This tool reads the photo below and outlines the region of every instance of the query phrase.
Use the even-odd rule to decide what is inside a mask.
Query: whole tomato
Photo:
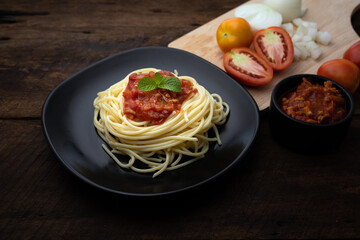
[[[356,91],[359,85],[360,79],[360,71],[358,67],[352,62],[346,59],[335,59],[323,63],[319,68],[316,75],[320,75],[326,77],[335,81],[342,85],[346,89],[352,94]]]
[[[343,58],[351,61],[357,65],[360,69],[360,41],[358,41],[349,48],[344,54]]]
[[[242,18],[237,17],[235,18],[231,18],[224,21],[220,24],[217,30],[216,36],[217,42],[220,48],[224,52],[229,52],[232,48],[237,47],[249,47],[252,41],[253,35],[251,28],[249,24],[246,20]]]

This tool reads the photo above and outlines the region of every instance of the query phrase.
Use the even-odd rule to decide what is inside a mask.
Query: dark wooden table
[[[252,150],[241,163],[224,176],[209,184],[186,193],[157,198],[133,198],[114,195],[87,185],[71,174],[63,167],[50,150],[44,137],[41,124],[41,110],[46,97],[56,85],[88,65],[106,57],[124,50],[144,46],[164,46],[186,33],[239,5],[243,1],[225,0],[193,1],[178,0],[174,1],[124,1],[106,0],[56,1],[2,0],[0,4],[0,211],[0,239],[210,239],[232,239],[255,238],[277,239],[302,238],[360,238],[360,100],[359,91],[354,95],[356,110],[349,133],[343,144],[330,154],[308,155],[292,152],[274,141],[269,131],[266,111],[261,113],[261,123],[259,133]],[[360,14],[355,13],[352,19],[355,30],[360,32]]]

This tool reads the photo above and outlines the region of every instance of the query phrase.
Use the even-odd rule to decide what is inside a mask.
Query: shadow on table
[[[98,212],[100,209],[105,213],[126,215],[130,218],[137,218],[141,215],[142,218],[162,217],[181,215],[191,212],[200,210],[210,205],[218,204],[223,199],[225,195],[231,194],[232,188],[235,188],[230,183],[238,181],[251,165],[247,164],[249,158],[251,160],[251,150],[246,157],[227,173],[207,183],[189,190],[172,194],[159,196],[140,197],[132,196],[126,196],[112,193],[96,188],[85,183],[73,176],[70,177],[72,182],[69,191],[73,192],[85,201],[87,205],[94,205]]]

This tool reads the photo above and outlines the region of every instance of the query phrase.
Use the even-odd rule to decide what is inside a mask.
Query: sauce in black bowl
[[[273,90],[271,100],[269,111],[269,121],[271,133],[276,140],[287,147],[296,151],[303,152],[327,152],[333,149],[341,143],[346,136],[352,117],[354,110],[354,102],[350,93],[345,90],[341,85],[327,78],[321,76],[309,74],[297,74],[284,79],[277,84]],[[345,106],[346,114],[342,119],[334,123],[325,124],[313,123],[296,119],[288,115],[281,107],[282,98],[290,92],[294,91],[302,82],[304,78],[314,84],[318,84],[324,86],[324,82],[331,81],[333,87],[337,89],[345,100]]]

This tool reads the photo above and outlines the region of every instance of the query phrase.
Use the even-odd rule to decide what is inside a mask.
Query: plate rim
[[[152,197],[157,196],[170,195],[190,190],[211,182],[215,179],[218,178],[230,170],[240,162],[241,158],[247,154],[253,146],[258,135],[260,124],[260,112],[257,103],[247,89],[242,86],[228,74],[220,68],[208,61],[190,52],[172,47],[156,46],[147,46],[143,47],[140,47],[124,50],[106,57],[88,65],[59,83],[50,91],[43,104],[41,112],[41,122],[43,133],[50,148],[57,158],[65,168],[78,178],[94,187],[98,188],[102,190],[120,195],[138,197]],[[96,182],[91,180],[72,167],[68,162],[61,158],[52,141],[46,125],[46,113],[50,101],[59,89],[73,79],[97,65],[110,60],[120,55],[124,55],[133,52],[143,50],[158,50],[165,51],[167,50],[179,52],[183,54],[186,54],[199,60],[220,72],[237,83],[240,87],[250,99],[250,101],[255,109],[255,126],[251,140],[246,145],[241,153],[235,158],[223,169],[210,177],[189,186],[167,191],[155,193],[140,193],[128,192],[114,189],[101,185]]]

